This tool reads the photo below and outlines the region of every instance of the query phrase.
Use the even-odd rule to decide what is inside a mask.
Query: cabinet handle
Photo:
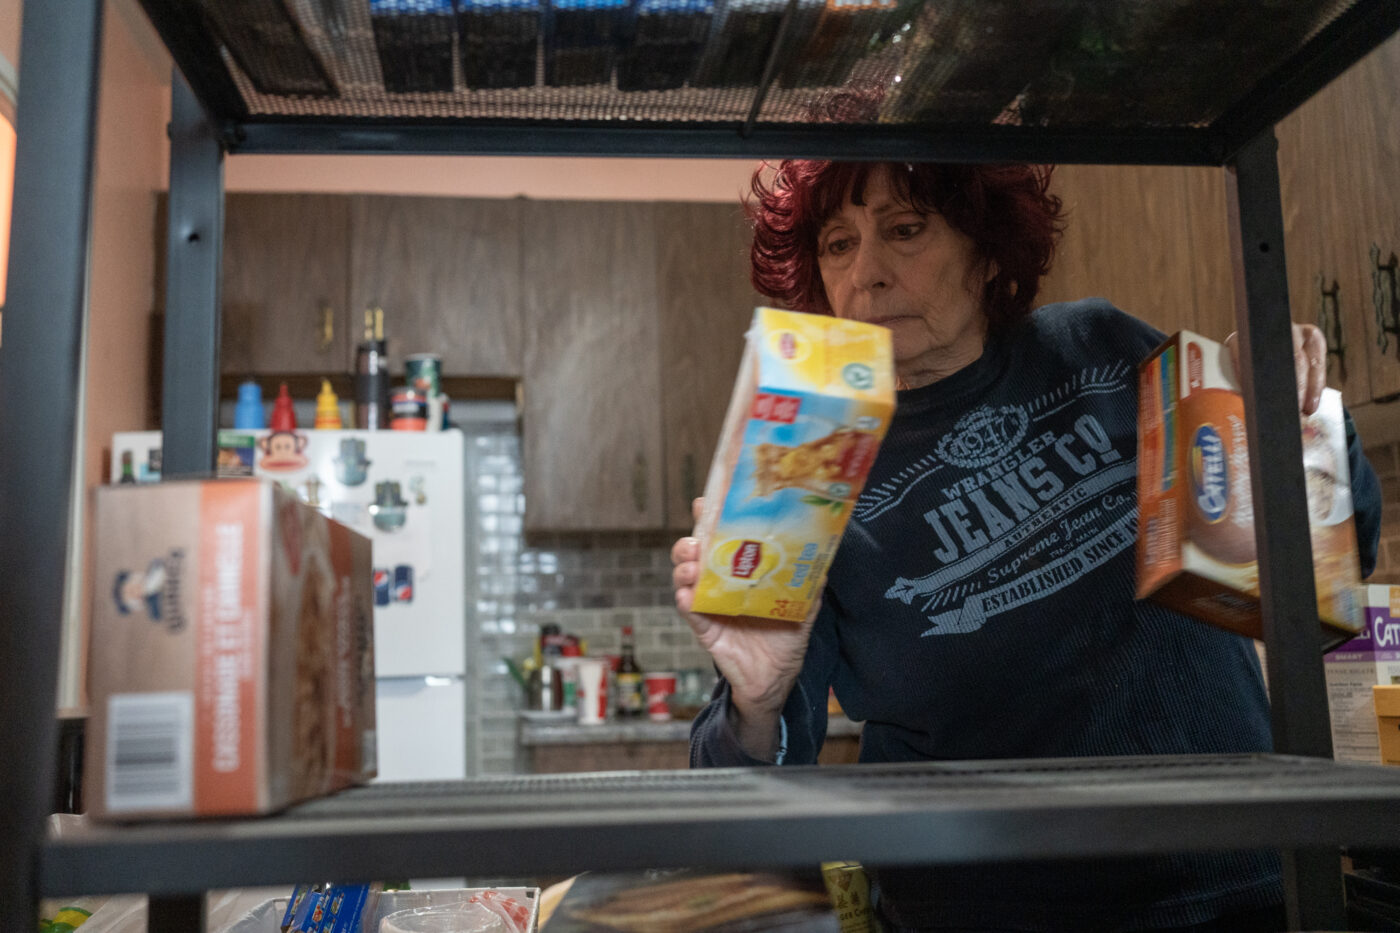
[[[1373,304],[1377,327],[1377,343],[1383,354],[1388,350],[1388,335],[1393,334],[1400,338],[1400,289],[1397,285],[1397,270],[1400,266],[1396,255],[1393,251],[1385,263],[1381,263],[1379,246],[1373,242],[1370,249],[1371,270],[1373,285]],[[1397,356],[1400,357],[1400,339],[1397,340]]]
[[[646,512],[648,499],[647,464],[646,457],[640,451],[634,459],[631,488],[634,505],[639,514]]]
[[[693,453],[686,453],[682,459],[681,480],[681,487],[686,506],[686,514],[688,517],[691,504],[699,494],[696,464],[696,459]]]
[[[1325,337],[1328,357],[1337,356],[1340,379],[1346,380],[1347,376],[1345,357],[1345,349],[1340,315],[1339,284],[1334,278],[1329,289],[1324,273],[1318,273],[1316,280],[1319,298],[1318,302],[1317,325]]]
[[[329,304],[321,306],[320,335],[319,351],[323,353],[330,351],[334,341],[334,313]]]

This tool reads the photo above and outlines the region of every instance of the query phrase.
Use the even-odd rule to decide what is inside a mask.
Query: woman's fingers
[[[1309,416],[1317,410],[1326,381],[1327,348],[1325,338],[1320,329],[1312,324],[1294,324],[1293,331],[1295,358],[1295,371],[1298,380],[1300,412]]]
[[[1327,348],[1325,336],[1319,328],[1311,324],[1292,324],[1292,335],[1299,410],[1305,415],[1310,415],[1317,410],[1322,392],[1326,385],[1327,371]],[[1235,333],[1231,333],[1224,342],[1229,352],[1237,379],[1242,379],[1239,363],[1239,344]]]
[[[684,563],[697,561],[699,556],[699,540],[689,535],[678,539],[673,545],[671,552],[671,559],[674,566]]]

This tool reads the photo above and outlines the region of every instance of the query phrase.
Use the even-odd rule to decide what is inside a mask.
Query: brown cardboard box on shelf
[[[95,585],[89,663],[92,710],[85,773],[92,816],[102,819],[258,814],[367,780],[376,774],[371,541],[309,507],[275,484],[250,479],[193,481],[105,488],[97,492],[95,527]]]
[[[1188,330],[1169,337],[1139,368],[1139,394],[1137,594],[1210,623],[1257,639],[1262,637],[1249,453],[1247,448],[1244,407],[1225,347]],[[1343,415],[1339,392],[1324,390],[1318,411],[1301,421],[1309,521],[1319,616],[1327,636],[1334,641],[1353,636],[1362,629],[1360,580]]]
[[[1375,685],[1373,690],[1380,745],[1381,763],[1385,765],[1400,766],[1400,685]]]

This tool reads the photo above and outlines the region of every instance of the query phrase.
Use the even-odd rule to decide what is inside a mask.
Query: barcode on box
[[[114,812],[153,809],[187,809],[192,803],[193,696],[188,690],[164,693],[114,694],[109,698],[108,709],[106,793],[108,810]]]

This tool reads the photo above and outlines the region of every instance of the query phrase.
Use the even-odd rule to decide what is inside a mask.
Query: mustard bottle
[[[321,390],[317,397],[317,404],[314,425],[315,429],[342,429],[342,423],[337,394],[333,390],[328,379],[323,379]]]

